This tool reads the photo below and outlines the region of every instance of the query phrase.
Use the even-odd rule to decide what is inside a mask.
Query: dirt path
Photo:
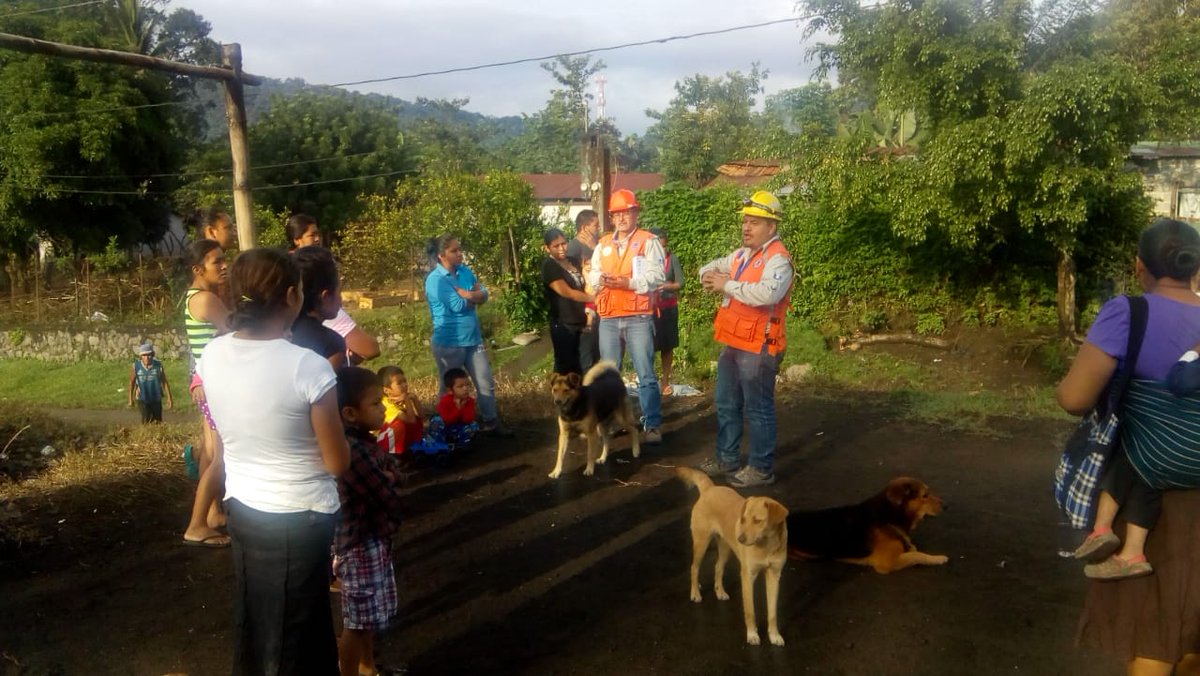
[[[671,466],[699,463],[712,448],[714,429],[709,399],[674,400],[668,406],[667,442],[634,461],[624,449],[593,477],[582,477],[580,454],[571,455],[563,479],[549,481],[555,426],[545,421],[515,421],[520,436],[510,443],[476,448],[448,467],[427,467],[412,476],[406,492],[411,512],[395,551],[402,598],[401,625],[378,640],[384,662],[408,661],[416,674],[506,673],[645,674],[779,673],[848,674],[1118,674],[1117,664],[1072,645],[1084,585],[1080,567],[1055,555],[1060,546],[1050,486],[1056,440],[1067,430],[1062,423],[997,422],[996,437],[967,436],[891,420],[883,400],[824,401],[796,392],[781,400],[778,484],[762,491],[793,508],[815,508],[860,500],[900,473],[919,476],[949,503],[947,512],[923,525],[915,539],[923,550],[952,557],[945,567],[903,571],[889,576],[837,563],[790,563],[784,574],[779,616],[786,648],[746,646],[734,566],[726,574],[733,601],[717,602],[706,582],[704,603],[688,602],[688,510],[695,496],[671,476]],[[229,672],[231,575],[227,550],[206,551],[178,546],[179,528],[189,497],[181,494],[175,508],[133,515],[94,538],[61,540],[0,566],[0,674],[225,674]]]

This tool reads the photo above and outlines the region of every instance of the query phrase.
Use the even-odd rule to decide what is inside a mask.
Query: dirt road
[[[1118,674],[1117,664],[1072,644],[1084,587],[1081,566],[1058,557],[1059,539],[1050,488],[1057,441],[1067,429],[1062,422],[998,421],[993,436],[972,436],[893,421],[882,399],[815,400],[798,391],[781,401],[778,484],[762,491],[792,508],[816,508],[861,500],[901,473],[921,477],[949,504],[942,517],[926,521],[914,538],[924,551],[950,555],[948,565],[883,575],[839,563],[790,563],[783,577],[779,619],[787,647],[745,645],[735,566],[726,571],[733,600],[720,603],[711,596],[711,566],[705,564],[703,604],[688,602],[688,510],[695,496],[670,474],[677,464],[697,464],[711,451],[715,427],[709,399],[674,400],[668,408],[666,444],[631,460],[623,438],[615,457],[593,477],[582,477],[582,454],[572,454],[562,479],[549,481],[555,426],[546,420],[517,421],[517,440],[478,447],[446,467],[427,466],[412,476],[406,490],[411,512],[395,551],[402,598],[401,625],[379,639],[382,662],[409,662],[413,674],[511,673],[632,674],[801,673],[830,674]],[[229,672],[231,574],[227,550],[200,550],[177,545],[189,496],[181,494],[173,509],[147,511],[87,537],[76,536],[2,564],[0,575],[0,672],[4,674],[224,674]]]

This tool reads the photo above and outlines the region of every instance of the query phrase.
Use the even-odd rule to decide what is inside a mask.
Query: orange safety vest
[[[751,306],[729,297],[719,310],[714,321],[714,340],[733,348],[756,354],[760,353],[765,344],[770,355],[779,355],[786,347],[786,315],[790,302],[791,285],[779,303],[770,306]],[[790,254],[781,241],[777,239],[764,248],[752,254],[748,260],[743,260],[745,253],[741,252],[732,260],[731,280],[753,283],[760,281],[767,262],[772,256],[783,255],[790,259]]]
[[[647,241],[656,238],[653,234],[639,228],[630,235],[623,254],[618,254],[613,232],[604,236],[597,245],[600,252],[600,268],[602,272],[631,278],[633,274],[633,257],[644,255],[643,251]],[[652,294],[639,294],[632,290],[601,287],[596,296],[596,310],[601,317],[615,317],[652,314]]]

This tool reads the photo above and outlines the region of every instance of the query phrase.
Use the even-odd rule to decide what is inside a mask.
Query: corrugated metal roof
[[[583,180],[579,174],[521,174],[522,178],[533,187],[535,197],[542,201],[588,201],[580,187]],[[652,173],[620,173],[613,175],[612,190],[629,189],[635,192],[658,189],[666,181],[662,174]]]
[[[1138,159],[1181,158],[1200,157],[1200,142],[1190,141],[1172,143],[1160,142],[1141,142],[1134,145],[1130,152],[1131,157]]]

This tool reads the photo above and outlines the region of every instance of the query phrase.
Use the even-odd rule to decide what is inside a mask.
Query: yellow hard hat
[[[767,191],[757,191],[749,198],[743,200],[742,215],[769,219],[778,221],[782,219],[783,213],[781,203],[775,195]]]

